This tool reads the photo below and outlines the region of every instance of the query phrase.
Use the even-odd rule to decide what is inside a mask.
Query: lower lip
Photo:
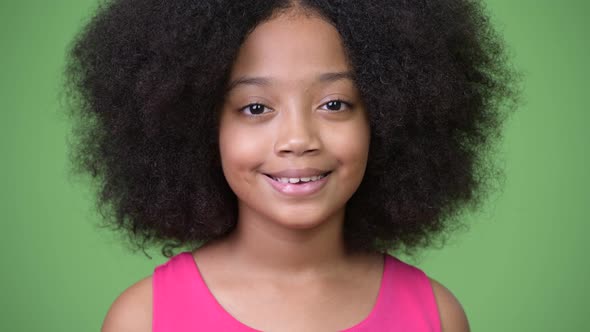
[[[324,187],[328,180],[328,177],[332,174],[328,174],[328,175],[316,181],[312,181],[305,183],[291,184],[293,183],[284,183],[276,181],[265,175],[263,175],[273,188],[280,193],[289,196],[296,197],[300,197],[312,195],[320,191]]]

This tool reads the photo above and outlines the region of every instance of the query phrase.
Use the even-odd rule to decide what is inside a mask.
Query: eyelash
[[[253,117],[262,116],[266,114],[270,112],[265,112],[265,110],[272,110],[269,108],[261,103],[252,103],[247,105],[239,110],[240,112],[245,114],[245,115]],[[343,106],[348,109],[352,109],[353,105],[350,103],[340,99],[334,99],[336,100],[331,100],[321,105],[321,109],[331,103],[340,103],[342,107]],[[264,108],[263,112],[258,114],[255,114],[251,113],[251,108],[256,106],[256,108],[260,106]],[[339,109],[341,110],[327,110],[332,112],[333,113],[342,112],[346,110]],[[249,114],[245,112],[250,112],[250,114]]]

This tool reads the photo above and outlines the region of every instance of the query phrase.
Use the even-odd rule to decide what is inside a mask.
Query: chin
[[[283,227],[295,230],[308,230],[316,228],[325,224],[334,219],[334,216],[338,213],[318,213],[318,211],[306,211],[300,207],[291,211],[288,210],[278,214],[273,218],[269,219]]]

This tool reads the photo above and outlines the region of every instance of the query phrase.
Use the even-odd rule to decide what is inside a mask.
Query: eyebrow
[[[323,83],[329,83],[341,80],[349,80],[354,81],[352,72],[348,71],[346,72],[334,72],[324,73],[320,75],[319,74],[318,81],[319,81]]]
[[[233,81],[228,85],[227,92],[228,92],[240,85],[252,85],[264,87],[272,85],[273,79],[268,77],[258,77],[244,76]],[[333,72],[323,73],[317,76],[316,81],[322,83],[330,83],[342,80],[353,80],[353,74],[349,71],[344,72]]]

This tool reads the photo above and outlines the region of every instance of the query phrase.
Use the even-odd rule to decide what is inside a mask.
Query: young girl
[[[75,163],[97,181],[101,211],[109,224],[128,233],[139,248],[161,243],[169,261],[119,295],[107,314],[102,331],[114,331],[469,331],[466,315],[452,293],[418,269],[387,254],[387,250],[410,250],[425,246],[445,230],[463,208],[478,203],[491,170],[483,155],[499,132],[502,118],[501,103],[511,97],[511,72],[507,67],[501,43],[477,2],[464,0],[379,0],[256,1],[190,0],[114,0],[103,5],[75,42],[67,70],[76,119]],[[175,254],[173,248],[192,248]]]

